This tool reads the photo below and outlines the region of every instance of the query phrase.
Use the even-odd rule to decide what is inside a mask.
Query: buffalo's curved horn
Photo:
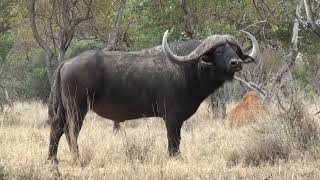
[[[245,30],[240,30],[240,32],[242,32],[247,35],[252,42],[252,49],[249,55],[251,58],[256,59],[258,57],[259,51],[259,46],[257,41],[253,35],[248,32],[244,31]]]
[[[202,41],[202,43],[194,50],[189,54],[185,56],[179,56],[173,53],[169,47],[167,42],[168,30],[164,33],[164,34],[162,42],[162,47],[165,54],[168,59],[175,63],[179,64],[190,63],[195,61],[199,59],[199,57],[207,52],[211,49],[223,42],[224,42],[227,40],[232,38],[231,36],[227,35],[217,35],[211,36]]]
[[[186,62],[190,61],[189,62],[193,60],[196,60],[194,59],[189,58],[191,57],[183,56],[178,56],[174,54],[171,50],[168,45],[167,39],[168,33],[168,29],[164,34],[162,41],[162,47],[165,54],[168,58],[170,60],[174,62],[174,63],[181,64],[185,62]]]
[[[230,42],[234,42],[234,44],[240,47],[240,46],[236,41],[233,36],[227,35],[217,35],[211,36],[202,41],[202,43],[194,50],[189,55],[183,56],[179,56],[174,54],[169,47],[167,42],[168,30],[164,33],[164,35],[162,41],[162,47],[165,54],[167,58],[173,62],[178,64],[189,63],[193,62],[199,59],[200,56],[206,53],[217,46],[228,41]],[[251,52],[249,56],[254,59],[256,59],[258,55],[259,51],[259,48],[258,43],[254,36],[249,33],[245,31],[241,31],[246,34],[252,42],[253,43],[253,47]]]

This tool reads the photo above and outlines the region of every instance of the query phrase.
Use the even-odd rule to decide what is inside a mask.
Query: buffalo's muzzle
[[[239,59],[233,59],[228,63],[230,63],[230,67],[231,71],[236,72],[240,71],[242,68],[243,61]]]

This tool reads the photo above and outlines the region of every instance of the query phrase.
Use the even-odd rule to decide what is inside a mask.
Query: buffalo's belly
[[[126,120],[136,119],[146,117],[155,117],[159,116],[159,113],[158,113],[156,108],[153,107],[152,103],[142,103],[144,102],[138,103],[133,103],[135,104],[127,103],[121,104],[111,103],[105,102],[107,103],[95,102],[97,103],[93,103],[92,110],[100,116],[109,119],[119,122],[122,122]]]

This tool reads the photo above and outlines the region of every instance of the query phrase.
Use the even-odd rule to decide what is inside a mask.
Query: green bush
[[[50,91],[50,87],[49,80],[48,80],[46,68],[40,67],[34,67],[30,72],[27,79],[27,89],[28,89],[27,93],[29,98],[33,98],[38,99],[45,100],[48,98]]]
[[[271,116],[263,117],[259,122],[246,126],[240,127],[237,131],[241,132],[242,136],[239,140],[236,141],[235,148],[228,152],[227,152],[225,157],[229,165],[235,165],[239,163],[243,163],[243,165],[250,165],[257,166],[266,163],[274,164],[282,160],[286,161],[291,158],[296,159],[300,157],[306,156],[317,158],[320,140],[319,131],[319,126],[316,120],[312,115],[308,114],[306,108],[302,102],[296,101],[291,103],[287,109],[282,111],[275,110]]]
[[[297,86],[301,88],[306,98],[313,99],[316,94],[316,85],[318,85],[314,83],[314,77],[316,73],[317,70],[313,68],[318,66],[317,65],[317,64],[313,62],[309,62],[307,57],[304,59],[298,58],[294,67],[292,71],[293,78],[296,82]]]
[[[66,54],[66,58],[72,58],[83,52],[87,50],[94,49],[98,49],[102,47],[102,44],[96,41],[92,40],[75,40],[72,44],[68,50]]]
[[[25,97],[28,99],[36,99],[44,101],[46,101],[50,93],[50,86],[49,81],[47,75],[47,70],[45,62],[45,54],[40,50],[36,50],[31,56],[31,62],[27,67],[27,72],[24,91]],[[89,40],[81,40],[79,41],[75,41],[70,47],[66,54],[66,58],[70,58],[74,57],[80,53],[87,50],[92,49],[97,49],[101,47],[102,45],[95,41]],[[55,59],[53,63],[57,62]]]
[[[14,42],[13,36],[12,33],[7,32],[5,33],[0,33],[0,63],[2,63],[6,61],[7,57],[8,54],[13,46]]]
[[[27,75],[26,79],[25,88],[25,92],[26,98],[31,99],[39,99],[45,101],[46,101],[49,95],[50,91],[50,86],[49,81],[47,75],[47,71],[44,59],[45,59],[45,56],[43,52],[39,52],[41,53],[37,53],[31,57],[31,63],[28,67]]]

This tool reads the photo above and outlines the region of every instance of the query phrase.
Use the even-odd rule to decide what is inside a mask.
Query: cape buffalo
[[[192,40],[184,42],[176,42],[169,46],[167,42],[168,31],[163,35],[162,46],[155,47],[137,52],[116,52],[103,50],[90,50],[60,64],[56,70],[54,84],[51,91],[49,107],[49,117],[51,121],[51,127],[48,159],[57,163],[57,151],[60,137],[65,133],[71,152],[77,157],[79,153],[77,139],[86,113],[90,109],[102,117],[110,119],[116,123],[144,117],[163,117],[167,131],[169,156],[174,156],[179,153],[180,135],[180,130],[184,121],[194,114],[203,100],[226,81],[232,80],[235,73],[241,70],[243,63],[253,62],[259,51],[258,42],[250,33],[243,31],[252,42],[253,46],[250,55],[245,55],[234,36],[226,35],[219,35],[211,36],[203,40]]]

